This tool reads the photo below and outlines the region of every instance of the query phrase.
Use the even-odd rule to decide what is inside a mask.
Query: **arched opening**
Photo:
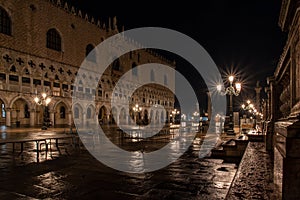
[[[94,119],[95,115],[95,109],[93,105],[89,105],[86,111],[86,125],[96,124],[95,123]]]
[[[155,124],[158,124],[159,122],[160,116],[159,118],[159,113],[158,109],[155,113]]]
[[[144,111],[143,121],[143,125],[148,125],[149,124],[148,111],[146,108]]]
[[[88,107],[87,110],[87,119],[91,119],[92,113],[92,111],[90,107]]]
[[[0,107],[1,105],[0,112],[0,125],[5,125],[6,117],[6,107],[4,102],[0,99]]]
[[[73,110],[73,117],[76,124],[76,126],[83,126],[83,110],[81,106],[78,103],[74,105]]]
[[[161,117],[160,120],[161,123],[165,123],[165,113],[166,112],[162,111],[160,117]]]
[[[54,114],[55,112],[54,118],[54,122],[51,122],[56,126],[65,126],[67,125],[69,120],[68,121],[67,114],[68,112],[66,104],[63,102],[59,102],[54,109]],[[74,115],[80,116],[79,115],[79,109],[76,107],[74,111]],[[75,119],[75,116],[74,117]]]
[[[11,113],[11,121],[13,126],[18,126],[16,127],[25,126],[29,126],[30,124],[30,112],[29,107],[27,103],[24,99],[20,98],[21,99],[18,99],[13,103]],[[42,112],[44,111],[40,112],[40,119],[42,119],[44,112]]]
[[[154,122],[155,121],[154,116],[153,112],[154,114],[154,111],[152,109],[150,112],[150,122]]]
[[[111,124],[116,124],[116,120],[118,117],[118,115],[117,110],[114,106],[111,111],[110,120]]]
[[[106,110],[105,106],[102,106],[99,110],[98,116],[98,120],[100,125],[103,124],[107,124],[107,108]]]
[[[122,124],[126,124],[126,113],[125,108],[122,108],[120,112],[119,119],[119,123]]]
[[[169,113],[170,112],[166,111],[165,122],[168,123],[169,123]]]

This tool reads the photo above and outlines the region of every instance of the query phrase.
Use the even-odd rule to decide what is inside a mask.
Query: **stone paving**
[[[44,160],[39,163],[34,162],[34,152],[29,143],[25,150],[23,158],[19,156],[13,156],[9,146],[0,146],[0,199],[125,199],[219,199],[225,199],[236,172],[237,170],[237,165],[232,163],[225,163],[220,159],[212,159],[208,158],[200,159],[198,156],[201,143],[205,134],[198,135],[190,149],[175,162],[160,170],[152,172],[139,174],[133,174],[117,171],[104,165],[92,157],[88,152],[83,149],[80,151],[71,151],[71,156],[65,153],[62,155],[54,154],[53,158],[43,155]],[[7,130],[1,133],[2,138],[24,137],[24,135],[33,134],[36,130],[15,133],[14,131]]]
[[[230,200],[245,199],[256,199],[273,200],[278,199],[276,192],[274,189],[273,178],[273,160],[272,155],[265,150],[265,144],[262,142],[249,142],[246,150],[235,177],[226,199]]]

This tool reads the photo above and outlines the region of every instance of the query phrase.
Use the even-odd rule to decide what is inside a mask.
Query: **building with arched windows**
[[[169,120],[169,113],[174,109],[174,94],[164,86],[172,83],[175,74],[163,74],[155,72],[149,73],[149,80],[162,79],[165,85],[149,84],[137,89],[130,98],[115,91],[113,95],[115,85],[119,79],[125,72],[132,70],[132,75],[139,76],[138,66],[145,63],[160,63],[175,68],[175,63],[168,60],[148,49],[138,49],[115,59],[102,76],[96,89],[85,87],[88,81],[94,77],[84,77],[77,87],[73,85],[78,69],[85,58],[92,62],[96,60],[93,49],[108,37],[119,33],[116,17],[105,23],[61,0],[9,0],[0,2],[0,125],[12,126],[19,125],[34,126],[42,124],[45,113],[53,125],[72,125],[73,121],[77,120],[85,124],[91,123],[96,116],[101,123],[115,123],[116,119],[120,123],[128,124],[134,114],[132,109],[126,110],[121,104],[114,107],[111,106],[111,95],[129,99],[132,106],[138,104],[143,108],[138,115],[139,120],[153,119],[162,123]],[[52,99],[45,110],[34,101],[34,97],[45,91]],[[74,91],[84,96],[89,96],[95,100],[95,104],[83,103],[72,103],[72,95]],[[151,109],[156,104],[164,106],[164,111]],[[132,87],[129,82],[123,89]],[[117,119],[113,118],[111,114],[116,114]],[[137,45],[136,43],[128,40],[132,43]]]

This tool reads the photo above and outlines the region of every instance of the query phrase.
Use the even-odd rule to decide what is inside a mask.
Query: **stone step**
[[[219,144],[216,147],[211,150],[211,157],[221,158],[228,157],[242,157],[249,141],[247,136],[239,136],[238,138],[234,139],[230,139]]]

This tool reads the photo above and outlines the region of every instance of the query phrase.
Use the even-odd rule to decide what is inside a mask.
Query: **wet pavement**
[[[271,200],[280,199],[278,192],[275,188],[273,180],[275,178],[273,177],[274,171],[273,162],[274,158],[272,153],[266,151],[265,142],[252,142],[250,141],[248,145],[238,170],[234,179],[231,187],[227,195],[226,199],[230,200],[247,199],[260,199]]]
[[[224,163],[222,159],[199,158],[199,151],[205,134],[197,134],[196,138],[188,150],[175,162],[164,168],[153,172],[143,173],[127,173],[118,171],[110,168],[99,162],[81,146],[80,150],[74,148],[66,141],[62,141],[61,145],[64,150],[61,155],[54,147],[52,152],[41,151],[41,160],[39,163],[35,162],[35,153],[33,144],[26,144],[23,156],[18,156],[17,152],[13,153],[12,148],[9,144],[0,146],[0,199],[191,199],[225,199],[233,179],[237,170],[237,165],[233,163]],[[63,134],[64,129],[50,129],[46,131],[42,131],[39,129],[17,129],[20,131],[12,130],[2,130],[1,137],[6,139],[30,137],[41,134]],[[155,141],[140,142],[129,140],[122,141],[123,148],[133,151],[138,151],[137,146],[149,147],[149,151],[160,147],[172,140],[172,134],[159,136]],[[113,128],[110,132],[111,136],[119,134]],[[117,143],[121,138],[114,137]]]

